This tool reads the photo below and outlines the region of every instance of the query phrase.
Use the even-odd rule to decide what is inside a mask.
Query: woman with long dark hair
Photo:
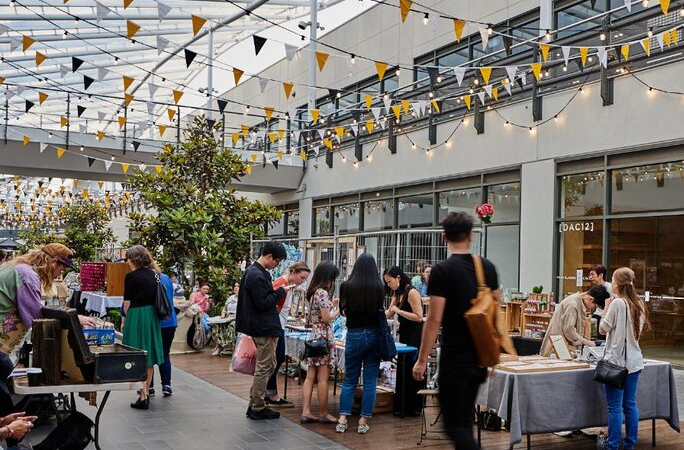
[[[310,339],[322,338],[327,340],[329,350],[328,355],[317,357],[307,358],[307,375],[302,389],[303,401],[303,411],[299,422],[304,423],[318,422],[323,423],[335,423],[337,419],[328,412],[328,384],[332,367],[336,364],[335,336],[333,332],[332,323],[337,316],[335,309],[337,301],[331,299],[339,270],[333,263],[326,261],[318,265],[314,271],[312,278],[306,293],[307,302],[309,307],[308,319],[312,328]],[[311,401],[314,385],[316,381],[320,414],[319,418],[312,417],[311,410]]]
[[[419,349],[421,343],[423,311],[421,295],[413,285],[407,275],[398,266],[393,266],[385,271],[383,275],[386,288],[392,296],[389,308],[385,312],[387,317],[392,318],[396,313],[399,321],[399,342]],[[415,415],[421,412],[422,402],[417,393],[424,386],[424,381],[416,381],[412,375],[413,361],[406,365],[403,358],[399,358],[397,369],[397,379],[396,392],[400,395],[395,395],[394,414],[399,415]],[[402,403],[407,409],[402,409]],[[402,402],[402,394],[404,398]]]
[[[340,286],[340,311],[346,317],[348,329],[345,348],[345,376],[340,397],[340,416],[335,430],[339,433],[344,433],[348,426],[347,420],[351,414],[353,400],[360,373],[363,365],[363,389],[361,405],[361,415],[357,430],[360,435],[369,432],[368,420],[372,417],[376,394],[376,385],[380,360],[376,352],[377,338],[376,329],[379,311],[383,310],[384,290],[375,260],[371,255],[363,253],[356,261],[349,279]]]
[[[607,335],[604,359],[611,363],[628,368],[624,390],[604,385],[608,412],[608,429],[607,450],[617,450],[620,444],[623,419],[624,414],[626,433],[622,449],[631,450],[636,446],[639,421],[639,415],[636,399],[637,388],[639,376],[644,366],[642,353],[639,344],[640,333],[648,322],[646,305],[642,299],[637,295],[633,284],[635,275],[631,268],[623,267],[614,271],[612,279],[612,292],[616,297],[607,303],[600,325],[600,332]]]

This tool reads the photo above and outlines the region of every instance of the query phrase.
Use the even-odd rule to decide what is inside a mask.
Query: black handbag
[[[601,383],[623,390],[628,373],[628,369],[625,367],[611,363],[604,359],[598,360],[593,379]],[[627,360],[626,356],[628,324],[629,307],[626,307],[626,321],[625,319],[626,326],[625,335],[624,354],[625,364]]]
[[[36,450],[84,450],[93,441],[92,430],[94,426],[94,422],[88,417],[77,411],[72,411],[68,417],[58,424],[42,442],[31,447]]]
[[[329,355],[329,344],[327,339],[319,337],[319,338],[305,340],[304,347],[303,358],[310,358],[321,357]],[[311,314],[313,307],[313,297],[309,305],[309,310],[307,318],[307,326],[311,326]]]
[[[384,309],[380,309],[377,313],[378,321],[376,326],[377,344],[376,352],[378,357],[381,361],[392,361],[397,354],[396,344],[387,321]]]
[[[160,320],[164,320],[168,319],[171,315],[171,307],[169,303],[165,287],[161,284],[160,275],[155,271],[154,271],[156,283],[157,285],[155,301],[155,308],[157,315]]]

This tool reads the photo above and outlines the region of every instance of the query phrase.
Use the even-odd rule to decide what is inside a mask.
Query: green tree
[[[62,222],[64,228],[65,244],[75,252],[75,258],[79,261],[95,261],[98,257],[98,249],[114,242],[115,238],[109,225],[110,219],[107,210],[104,206],[89,199],[80,199],[73,203],[62,206],[56,213]]]
[[[149,172],[137,170],[127,178],[133,189],[138,192],[149,212],[131,213],[131,231],[136,237],[133,243],[139,243],[147,247],[157,258],[164,269],[191,265],[197,278],[209,281],[217,308],[227,299],[234,281],[239,277],[238,262],[248,255],[250,235],[261,236],[264,232],[264,223],[273,222],[279,219],[281,212],[275,208],[258,201],[251,201],[237,196],[234,183],[247,174],[245,164],[239,155],[228,149],[221,148],[214,136],[219,124],[212,130],[206,119],[202,116],[195,119],[193,126],[184,133],[184,141],[179,148],[167,144],[159,155],[162,170]]]
[[[32,249],[51,243],[65,243],[66,239],[63,235],[57,235],[54,231],[36,223],[37,224],[31,224],[31,226],[18,232],[18,238],[22,243],[17,249],[17,254],[22,254],[27,252]]]

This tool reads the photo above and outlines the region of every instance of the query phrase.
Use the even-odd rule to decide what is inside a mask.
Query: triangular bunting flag
[[[368,133],[373,133],[374,127],[374,121],[372,120],[368,120],[366,123],[366,128],[368,131]]]
[[[160,137],[162,137],[164,134],[167,128],[167,126],[165,125],[157,125]]]
[[[30,143],[31,139],[29,136],[25,135],[23,137],[23,146],[29,145],[27,144]]]
[[[580,47],[579,50],[579,52],[581,56],[581,61],[582,67],[585,67],[588,53],[588,47]]]
[[[60,118],[60,127],[64,127],[68,125],[69,124],[69,120],[66,117],[62,116]]]
[[[134,97],[133,95],[126,93],[125,94],[124,99],[124,103],[127,108],[131,102],[132,100],[133,102]]]
[[[368,109],[370,109],[373,101],[373,96],[369,94],[365,94],[364,97],[364,101],[367,108]]]
[[[247,125],[241,125],[241,130],[244,138],[247,138],[249,133],[249,126]]]
[[[485,93],[491,98],[492,98],[492,85],[488,85],[490,84],[484,86]]]
[[[46,143],[40,143],[40,153],[43,153],[46,148],[47,148],[48,144]]]
[[[375,108],[371,108],[371,112],[372,112],[374,117],[376,121],[379,121],[381,113],[381,108],[377,107]]]
[[[126,21],[127,31],[127,37],[128,39],[132,39],[140,29],[140,26],[133,22],[129,20]]]
[[[498,87],[495,87],[491,88],[491,96],[495,101],[498,100]]]
[[[184,48],[184,54],[185,58],[186,68],[189,68],[190,65],[197,55],[197,53],[186,48],[185,50]]]
[[[123,0],[124,9],[127,9],[134,0]]]
[[[663,33],[663,39],[668,48],[671,47],[672,43],[671,36],[671,32],[669,31]]]
[[[409,12],[410,12],[413,2],[410,0],[400,0],[400,10],[401,18],[402,22],[405,22]]]
[[[284,94],[285,92],[286,99],[289,99],[294,85],[291,83],[287,82],[283,82]]]
[[[656,35],[656,39],[658,43],[661,50],[662,51],[664,51],[664,33],[659,33]]]
[[[257,56],[265,44],[267,40],[268,39],[255,35],[253,35],[253,41],[255,52]]]
[[[624,0],[624,5],[625,3],[626,8],[630,13],[632,9],[632,0]]]
[[[244,73],[245,72],[241,70],[236,67],[233,67],[233,74],[236,87],[237,86],[241,78]]]
[[[571,48],[567,46],[562,46],[561,49],[565,63],[566,67],[568,65],[569,61],[570,50]]]
[[[318,109],[311,109],[310,111],[311,117],[313,121],[314,124],[317,123],[320,115],[320,110]]]
[[[226,107],[228,103],[226,100],[221,99],[217,99],[217,102],[219,110],[220,113],[223,114]]]
[[[391,108],[396,118],[396,119],[400,119],[401,115],[401,106],[399,105],[395,105],[391,107]]]
[[[607,68],[608,62],[608,53],[605,46],[600,46],[596,48],[597,50],[597,54],[600,64],[605,68]]]
[[[274,111],[274,108],[272,107],[264,107],[265,116],[267,121],[270,121]]]
[[[110,167],[111,169],[112,162],[107,160],[104,160],[104,164],[107,172],[108,170],[109,172]]]
[[[401,101],[404,112],[407,115],[409,115],[410,111],[410,104],[409,100],[403,100]]]
[[[392,99],[388,96],[390,95],[387,95],[383,97],[383,101],[385,106],[386,113],[389,114],[392,101]]]
[[[47,56],[43,53],[37,51],[35,55],[35,62],[37,67],[41,65],[47,58]]]
[[[150,101],[146,101],[147,110],[149,115],[152,116],[154,112],[155,106],[154,102]],[[100,120],[102,120],[101,118]],[[151,119],[152,121],[152,118]]]
[[[323,138],[322,141],[326,148],[331,149],[333,148],[333,142],[328,138]]]
[[[125,76],[122,76],[124,91],[127,91],[129,87],[130,87],[134,80],[132,77],[130,77],[123,75]]]
[[[258,77],[260,89],[261,94],[262,92],[263,94],[269,82],[268,78]]]
[[[471,96],[469,95],[465,95],[464,97],[464,101],[466,105],[468,110],[472,109],[471,108]]]
[[[676,28],[672,30],[671,31],[671,38],[674,45],[678,45],[678,29]]]
[[[335,127],[335,131],[338,138],[341,139],[344,137],[345,127]]]
[[[126,163],[122,163],[121,165],[123,173],[126,174],[128,170],[129,166],[130,165]]]
[[[168,109],[167,110],[167,114],[169,118],[170,121],[174,121],[173,120],[176,114],[176,110],[170,108]]]
[[[134,148],[134,151],[138,152],[137,151],[141,144],[139,141],[132,141],[132,144]]]
[[[256,163],[257,157],[257,155],[255,154],[251,154],[250,157],[253,163]]]
[[[376,61],[375,64],[376,69],[379,79],[382,80],[384,76],[385,72],[387,68],[387,63],[381,62]]]
[[[22,38],[22,48],[24,52],[29,48],[35,43],[35,40],[29,36],[23,35]]]
[[[87,159],[89,167],[93,167],[92,166],[95,161],[95,158],[89,157],[87,157]]]
[[[183,92],[181,91],[174,90],[172,91],[173,95],[174,103],[177,105],[183,95]]]
[[[625,44],[621,46],[620,51],[621,54],[623,58],[627,61],[629,60],[629,55],[630,49],[629,44]]]
[[[663,14],[668,14],[668,12],[670,4],[670,0],[660,0],[660,4]]]
[[[478,97],[482,106],[486,105],[485,104],[485,92],[481,91],[480,90],[477,94]]]
[[[251,174],[253,169],[252,170],[252,166],[249,165],[245,167],[245,169],[247,173],[247,174]]]
[[[72,72],[76,72],[82,65],[84,62],[85,61],[79,58],[73,57],[72,58]]]
[[[85,75],[83,75],[84,90],[87,90],[95,80],[92,78]]]
[[[62,157],[65,152],[65,149],[61,148],[58,147],[56,150],[58,159]]]
[[[640,41],[643,48],[647,56],[650,56],[650,39],[648,38],[646,38]]]
[[[156,43],[158,54],[158,55],[162,55],[161,54],[170,43],[171,42],[167,39],[157,34],[156,39]]]
[[[278,170],[279,161],[276,159],[271,161],[276,170]],[[282,152],[278,152],[281,154],[282,154]]]
[[[127,122],[127,118],[123,116],[119,116],[118,119],[118,121],[120,128],[123,128],[124,126]]]
[[[506,66],[505,68],[507,75],[507,76],[511,83],[515,80],[518,67],[516,66]]]
[[[159,21],[161,21],[165,19],[171,10],[172,9],[171,7],[160,2],[157,2],[158,14]]]
[[[455,19],[453,19],[453,22],[455,34],[457,42],[460,42],[462,35],[464,29],[465,23],[463,20]]]
[[[106,69],[101,67],[98,67],[98,81],[103,81],[108,74],[109,72],[110,71]]]
[[[283,151],[279,150],[277,153],[277,157],[279,161],[280,160],[283,158]]]
[[[512,38],[509,36],[503,36],[503,42],[505,51],[507,56],[511,56],[512,52]]]
[[[239,139],[239,133],[235,132],[233,133],[232,134],[232,141],[234,146],[236,145]]]
[[[49,96],[50,95],[40,92],[38,93],[39,97],[39,104],[41,105],[46,101]]]
[[[440,103],[437,102],[437,100],[432,100],[431,103],[432,107],[434,112],[439,113],[440,113]]]
[[[285,43],[284,45],[286,54],[288,61],[292,61],[295,55],[298,50],[298,47],[296,46]]]
[[[86,108],[80,105],[77,105],[77,117],[79,117],[79,119],[86,110]]]
[[[148,88],[150,96],[150,98],[154,98],[159,87],[158,85],[152,83],[148,83]]]
[[[453,67],[452,71],[453,70],[457,80],[457,81],[459,88],[462,84],[466,70],[466,67]]]
[[[484,84],[488,84],[489,82],[492,71],[492,67],[480,67],[480,72],[484,81]]]
[[[64,78],[71,70],[68,67],[61,64],[59,65],[60,77]]]
[[[322,71],[328,59],[329,55],[329,54],[324,52],[316,51],[315,53],[319,71]]]
[[[529,65],[537,81],[540,81],[541,77],[541,75],[542,63],[533,63]]]
[[[111,11],[108,7],[96,1],[96,20],[98,23],[108,15]]]
[[[540,47],[541,54],[542,56],[542,60],[543,62],[547,62],[549,50],[550,50],[550,46],[546,44],[541,44]]]
[[[98,141],[102,141],[105,136],[105,133],[102,131],[98,131],[97,133],[97,137]]]
[[[192,14],[191,19],[192,19],[193,35],[196,36],[199,32],[200,30],[206,22],[206,19],[203,18]]]
[[[489,34],[488,30],[485,28],[479,28],[479,33],[481,37],[482,45],[482,49],[486,51],[487,45],[488,47]]]

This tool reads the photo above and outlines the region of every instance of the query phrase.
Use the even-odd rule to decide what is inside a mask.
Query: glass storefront
[[[343,233],[358,232],[360,228],[360,223],[359,219],[360,215],[360,210],[359,203],[353,203],[351,204],[335,206],[334,209],[334,225],[337,229],[339,233]]]
[[[323,236],[331,234],[331,226],[330,207],[327,206],[323,207],[314,208],[313,214],[314,220],[313,229],[314,235]]]
[[[381,201],[370,201],[365,203],[364,214],[364,231],[374,231],[392,229],[394,228],[394,202],[391,200],[385,200]]]
[[[482,188],[477,188],[461,189],[439,193],[439,204],[438,221],[440,221],[446,217],[450,212],[464,212],[473,216],[477,223],[478,220],[474,213],[474,207],[477,205],[482,204]]]
[[[431,227],[433,223],[433,213],[434,195],[430,192],[429,194],[399,198],[398,201],[398,222],[399,228],[408,228]]]

